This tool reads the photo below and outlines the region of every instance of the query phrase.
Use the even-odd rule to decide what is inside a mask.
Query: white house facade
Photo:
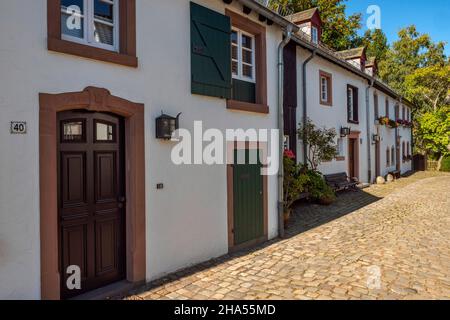
[[[263,165],[205,164],[194,156],[197,146],[193,146],[190,165],[175,163],[172,154],[179,142],[161,135],[178,127],[201,135],[209,129],[216,129],[225,135],[227,129],[278,129],[278,53],[287,29],[298,30],[296,25],[253,0],[107,0],[22,0],[0,2],[0,29],[15,32],[1,32],[0,144],[4,151],[0,159],[0,299],[55,299],[70,298],[121,281],[138,285],[178,270],[279,236],[278,175],[260,175]],[[319,51],[307,67],[306,99],[309,117],[318,125],[337,128],[350,127],[352,132],[339,140],[341,156],[321,166],[322,173],[349,172],[348,141],[354,143],[354,175],[364,182],[374,182],[375,162],[374,133],[380,136],[380,176],[392,171],[397,167],[385,162],[385,149],[405,142],[405,157],[400,157],[401,174],[411,170],[411,130],[406,127],[392,129],[375,124],[374,93],[379,93],[380,115],[384,115],[381,101],[390,98],[393,116],[395,103],[408,110],[410,106],[383,85],[370,89],[370,112],[366,114],[366,91],[372,77],[358,73],[344,61],[338,64],[322,57]],[[301,122],[303,93],[302,64],[309,57],[311,44],[294,35],[296,63],[294,68],[296,83],[284,81],[294,86],[296,106],[294,123]],[[241,139],[235,136],[224,138],[225,152],[231,159],[256,150],[271,150],[270,142],[258,135]],[[80,268],[82,291],[69,291],[67,281],[73,266]],[[347,101],[349,88],[354,89],[359,111],[349,124]],[[321,97],[321,77],[332,76],[330,96]],[[299,160],[303,157],[301,142],[293,138]],[[316,32],[320,42],[321,27]]]

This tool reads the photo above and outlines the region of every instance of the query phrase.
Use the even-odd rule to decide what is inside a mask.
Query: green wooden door
[[[263,180],[261,173],[262,164],[248,164],[248,160],[243,164],[238,164],[237,160],[239,156],[243,157],[244,153],[247,159],[249,159],[250,150],[237,150],[235,153],[235,163],[233,172],[234,226],[234,246],[239,245],[254,240],[261,239],[264,235]]]

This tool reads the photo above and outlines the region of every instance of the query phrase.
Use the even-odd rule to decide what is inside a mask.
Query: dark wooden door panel
[[[124,181],[124,157],[123,120],[118,117],[106,114],[73,111],[58,114],[59,126],[59,150],[58,175],[59,195],[58,199],[60,232],[61,290],[64,298],[69,298],[125,278],[125,261],[124,249],[125,238]],[[72,265],[80,266],[82,274],[82,290],[67,290],[66,283],[67,278],[66,269]]]
[[[102,276],[110,274],[120,274],[120,265],[119,261],[120,247],[119,239],[120,235],[120,221],[117,217],[112,219],[98,219],[96,222],[96,276]]]
[[[234,201],[234,244],[238,245],[264,237],[264,219],[263,196],[263,178],[261,174],[262,165],[258,164],[235,164],[233,167],[234,175],[233,179],[234,183],[234,193],[233,197]],[[247,163],[249,163],[249,151],[245,151]],[[238,163],[236,156],[235,163]],[[236,152],[243,152],[244,150]]]
[[[63,207],[86,204],[86,156],[85,152],[73,153],[61,152],[61,165],[64,179],[62,181],[62,201]]]
[[[96,196],[95,198],[97,202],[113,202],[117,201],[118,191],[116,177],[117,179],[117,173],[116,150],[111,152],[96,152],[95,155],[94,165],[95,171],[95,186]]]

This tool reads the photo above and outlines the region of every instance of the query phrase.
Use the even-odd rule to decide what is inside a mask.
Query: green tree
[[[384,32],[380,29],[373,30],[367,30],[364,35],[361,39],[361,43],[359,46],[366,46],[366,52],[368,57],[375,57],[378,62],[384,60],[389,49],[388,41],[386,36]]]
[[[345,0],[272,0],[272,5],[279,5],[293,12],[300,12],[315,7],[319,8],[320,13],[323,24],[322,42],[335,50],[339,51],[353,48],[359,40],[358,31],[361,26],[361,14],[355,14],[347,17],[345,11],[346,9]]]
[[[416,145],[419,149],[424,151],[429,155],[431,155],[438,159],[438,170],[440,170],[442,161],[445,157],[450,156],[450,106],[446,106],[436,111],[424,113],[418,120],[418,125],[415,130]]]
[[[299,139],[306,143],[308,147],[308,161],[310,166],[312,170],[317,171],[318,167],[322,162],[327,161],[331,161],[336,157],[337,153],[337,147],[335,143],[335,139],[337,134],[335,129],[319,128],[308,118],[306,125],[300,124],[298,131],[298,135]]]
[[[413,74],[417,69],[432,66],[445,66],[448,62],[444,53],[445,43],[442,42],[434,43],[429,35],[418,33],[414,24],[399,31],[399,40],[393,43],[391,50],[388,51],[384,60],[380,62],[380,76],[384,81],[401,94],[405,95],[408,90],[405,81],[407,76]]]
[[[450,95],[450,64],[443,67],[436,65],[430,67],[426,67],[415,70],[412,74],[406,76],[405,81],[406,97],[416,105],[418,114],[426,112],[436,112],[439,108],[447,103]]]

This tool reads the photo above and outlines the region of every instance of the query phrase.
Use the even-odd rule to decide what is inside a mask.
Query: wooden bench
[[[338,191],[349,190],[357,190],[358,180],[357,182],[355,178],[349,178],[345,172],[341,173],[340,173],[328,175],[324,175],[325,180],[328,185],[336,192]]]

